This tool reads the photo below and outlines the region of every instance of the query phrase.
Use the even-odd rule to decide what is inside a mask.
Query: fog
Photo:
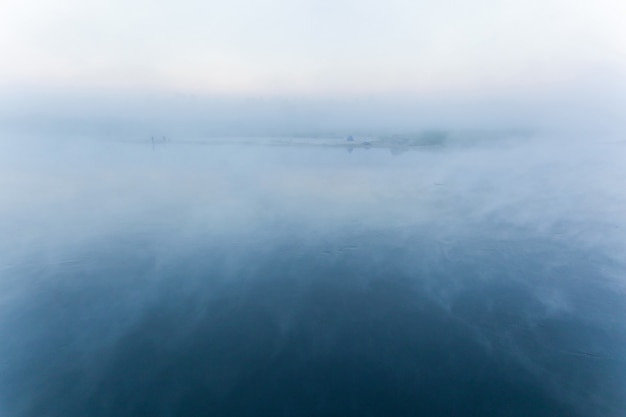
[[[427,129],[456,130],[464,129],[483,130],[521,129],[543,132],[559,132],[578,137],[610,136],[619,138],[623,135],[626,103],[626,83],[614,74],[597,73],[575,83],[494,91],[442,92],[423,94],[402,93],[307,95],[206,94],[189,92],[169,93],[157,90],[140,91],[52,88],[10,88],[0,95],[1,122],[4,132],[73,135],[106,136],[113,138],[126,135],[142,138],[164,135],[171,139],[184,139],[223,136],[346,136],[352,134],[373,136],[416,133]]]
[[[0,387],[0,417],[372,416],[626,417],[626,33],[624,5],[617,1],[361,1],[257,0],[160,2],[7,0],[0,2]]]

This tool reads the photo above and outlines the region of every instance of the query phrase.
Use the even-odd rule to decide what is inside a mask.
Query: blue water
[[[7,139],[1,144],[0,265],[0,415],[5,416],[483,416],[626,416],[626,318],[624,212],[626,195],[620,186],[626,177],[623,146],[588,141],[564,144],[561,140],[547,139],[426,147],[396,153],[384,148],[355,149],[327,146],[276,146],[203,142],[151,144],[147,141],[33,137]]]

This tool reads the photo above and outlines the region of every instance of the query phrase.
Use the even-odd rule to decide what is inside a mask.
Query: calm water
[[[575,141],[547,138],[431,146],[407,151],[319,146],[274,146],[164,143],[100,140],[89,138],[8,138],[0,146],[0,415],[9,417],[160,416],[626,416],[626,145],[595,140]]]

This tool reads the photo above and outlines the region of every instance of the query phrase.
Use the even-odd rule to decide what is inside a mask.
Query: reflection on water
[[[0,370],[0,413],[9,416],[153,416],[242,415],[579,416],[625,416],[626,402],[626,308],[624,286],[624,193],[620,186],[626,176],[623,147],[578,142],[563,146],[552,140],[449,146],[399,152],[374,147],[353,149],[313,146],[273,146],[119,142],[29,139],[2,142],[0,233],[7,237],[0,242]]]

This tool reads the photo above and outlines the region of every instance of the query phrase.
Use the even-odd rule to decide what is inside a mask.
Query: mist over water
[[[573,137],[510,133],[460,132],[413,146],[396,139],[378,142],[356,136],[353,147],[344,138],[184,140],[180,137],[154,141],[148,135],[123,137],[5,136],[0,143],[0,280],[0,414],[8,416],[384,416],[626,416],[626,238],[625,143],[600,136]]]
[[[2,0],[0,4],[0,383],[0,417],[136,417],[257,416],[626,417],[626,25],[626,2],[611,0],[358,1],[256,0],[154,2],[150,1]]]

